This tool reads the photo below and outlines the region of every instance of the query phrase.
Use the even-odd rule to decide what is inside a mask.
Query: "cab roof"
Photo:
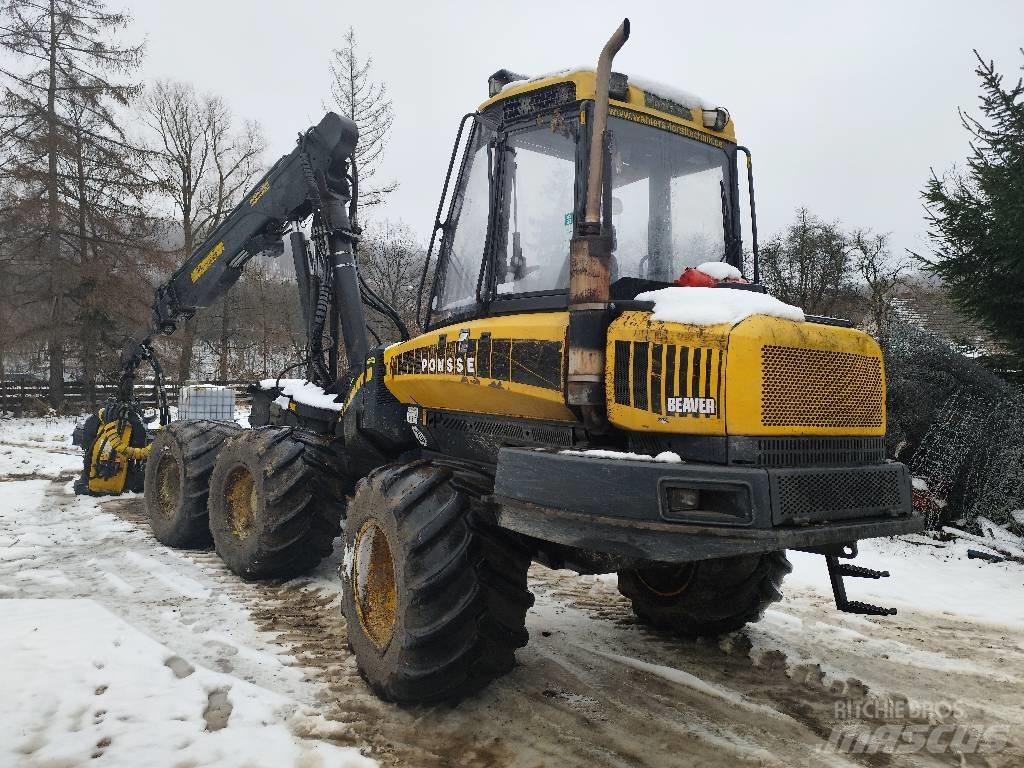
[[[644,78],[625,75],[627,87],[624,99],[610,98],[610,107],[617,106],[687,127],[707,136],[734,143],[736,139],[733,120],[727,111],[714,103],[688,92]],[[570,82],[574,84],[577,100],[593,100],[596,92],[596,74],[593,68],[576,67],[525,79],[514,80],[504,85],[498,93],[481,104],[479,108],[481,112],[511,97],[528,93],[561,83]],[[713,113],[720,110],[724,113],[725,124],[718,130],[705,126],[705,112]],[[613,86],[616,77],[624,77],[613,72]]]

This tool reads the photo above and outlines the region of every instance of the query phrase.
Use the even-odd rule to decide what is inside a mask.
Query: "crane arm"
[[[345,205],[349,202],[348,165],[357,143],[357,129],[351,121],[329,111],[319,123],[300,136],[295,150],[278,160],[245,197],[172,275],[156,289],[150,323],[131,338],[122,353],[122,381],[133,378],[134,370],[151,355],[150,345],[154,335],[173,333],[181,322],[193,316],[198,309],[209,306],[226,293],[237,281],[245,264],[258,253],[283,250],[282,238],[288,223],[301,221],[317,210],[328,228],[328,239],[333,258],[338,250],[350,250],[355,237],[350,231]],[[365,334],[365,327],[346,329],[346,334]]]
[[[300,135],[295,150],[278,160],[168,280],[156,288],[150,322],[130,339],[122,352],[118,393],[84,424],[80,437],[85,450],[83,475],[75,489],[89,493],[115,493],[141,484],[140,473],[148,458],[150,444],[143,416],[133,394],[136,370],[145,360],[152,364],[161,426],[170,421],[159,362],[152,348],[152,339],[159,333],[170,334],[199,309],[211,305],[236,283],[245,264],[260,252],[283,251],[283,237],[290,224],[300,222],[313,214],[317,256],[322,282],[318,282],[315,312],[311,307],[310,276],[304,235],[293,231],[291,237],[297,266],[303,267],[298,284],[306,318],[310,358],[320,384],[326,387],[337,371],[323,365],[321,337],[328,307],[332,308],[341,330],[351,374],[365,364],[367,356],[367,332],[363,308],[363,297],[353,249],[357,239],[350,224],[347,207],[351,200],[348,176],[358,136],[354,122],[329,111],[317,125]]]

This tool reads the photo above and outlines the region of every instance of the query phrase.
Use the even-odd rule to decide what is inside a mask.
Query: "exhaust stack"
[[[613,58],[629,37],[630,27],[629,20],[625,19],[603,47],[597,64],[595,98],[587,183],[587,197],[584,219],[576,225],[570,247],[569,307],[567,393],[567,404],[579,407],[587,429],[599,433],[606,429],[607,423],[604,412],[605,338],[608,320],[610,274],[609,268],[612,246],[610,234],[601,230],[602,180],[605,162],[605,142],[609,97],[609,83]]]
[[[630,30],[630,23],[627,17],[609,39],[599,56],[596,73],[594,121],[588,172],[588,189],[584,225],[599,225],[605,130],[606,130],[609,101],[609,83],[613,58],[629,38]]]

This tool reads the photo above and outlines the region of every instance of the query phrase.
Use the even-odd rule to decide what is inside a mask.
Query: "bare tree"
[[[395,180],[372,186],[371,181],[378,172],[381,159],[388,142],[393,121],[392,102],[387,97],[386,85],[371,79],[373,59],[360,60],[354,30],[351,26],[346,34],[344,46],[333,51],[331,92],[340,113],[352,120],[358,126],[359,139],[354,156],[359,207],[375,206],[399,186]]]
[[[849,290],[853,267],[848,239],[838,222],[825,222],[811,213],[807,208],[797,208],[795,220],[784,232],[773,237],[761,248],[760,259],[761,275],[769,290],[781,300],[801,307],[810,314],[830,314]]]
[[[67,245],[68,222],[76,217],[68,212],[66,176],[68,162],[74,163],[76,146],[106,147],[120,145],[130,148],[121,129],[115,106],[128,104],[139,88],[134,84],[117,82],[114,78],[132,73],[141,61],[142,46],[119,45],[113,40],[131,19],[127,14],[108,12],[103,0],[7,0],[0,10],[0,48],[9,56],[0,69],[5,82],[3,124],[0,136],[5,180],[19,186],[18,199],[32,209],[22,220],[39,222],[43,236],[36,241],[36,252],[48,278],[45,295],[49,301],[46,314],[49,389],[52,405],[59,406],[63,399],[68,320],[65,303],[69,289],[74,286],[74,271],[67,268],[76,249]],[[89,120],[73,120],[72,108]],[[73,136],[75,123],[82,129]]]
[[[210,312],[199,316],[196,340],[197,360],[196,370],[201,377],[214,377],[221,380],[264,378],[274,376],[303,356],[305,333],[296,296],[296,284],[273,273],[268,259],[258,258],[249,263],[241,277],[230,293],[232,308],[231,342],[226,351],[221,342],[223,317]]]
[[[203,189],[200,198],[200,209],[202,216],[198,224],[198,230],[205,234],[213,230],[237,203],[263,169],[262,158],[265,148],[265,142],[259,124],[247,120],[239,131],[234,130],[231,113],[219,96],[207,99],[207,111],[213,171],[209,182]],[[232,332],[231,315],[236,302],[229,292],[218,302],[220,314],[220,327],[218,357],[218,378],[225,382],[228,378]]]
[[[415,327],[416,301],[426,251],[416,241],[411,229],[402,222],[396,223],[386,220],[380,224],[369,227],[360,245],[359,256],[360,271],[375,293],[395,309],[408,327]],[[392,322],[372,310],[369,317],[370,327],[382,341],[397,341],[397,333]]]
[[[237,129],[230,111],[218,96],[198,96],[192,85],[160,80],[148,91],[143,102],[144,120],[152,132],[153,154],[150,163],[150,171],[168,201],[172,204],[181,224],[182,245],[178,255],[179,260],[186,258],[231,210],[261,172],[264,141],[259,125],[249,122]],[[193,318],[181,328],[177,379],[183,382],[189,378],[193,362],[196,322]],[[228,341],[229,324],[226,318],[221,340],[225,349]]]
[[[889,235],[875,233],[868,229],[859,229],[852,233],[850,239],[853,250],[856,269],[864,283],[866,294],[864,300],[873,331],[881,339],[888,339],[895,317],[895,301],[905,284],[910,265],[906,259],[895,257],[889,250]]]

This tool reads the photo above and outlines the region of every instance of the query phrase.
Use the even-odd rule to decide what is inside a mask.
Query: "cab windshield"
[[[466,152],[446,229],[431,307],[434,323],[477,314],[486,303],[499,311],[501,303],[511,299],[547,296],[563,299],[569,283],[569,244],[576,218],[583,213],[587,147],[577,109],[540,114],[526,121],[497,128],[478,122]],[[726,143],[715,147],[695,135],[680,135],[687,128],[665,122],[662,128],[611,115],[608,123],[615,250],[611,266],[613,283],[628,277],[647,282],[672,283],[686,267],[733,257],[739,247],[738,234],[734,234],[733,160]]]
[[[726,259],[732,206],[728,155],[724,150],[690,138],[616,117],[610,117],[608,126],[611,133],[612,217],[617,240],[615,254],[617,272],[611,280],[628,277],[661,282],[673,282],[686,267]]]

